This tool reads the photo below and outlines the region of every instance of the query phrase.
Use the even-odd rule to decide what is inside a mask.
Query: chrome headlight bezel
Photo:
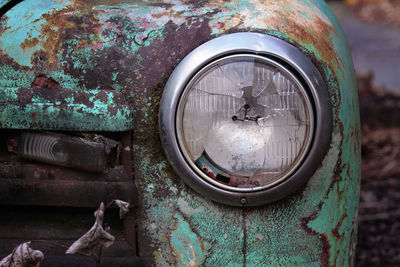
[[[165,87],[161,103],[159,120],[161,140],[168,159],[179,176],[191,187],[201,194],[217,202],[237,206],[255,206],[271,202],[282,198],[294,192],[306,183],[319,167],[330,145],[332,129],[332,110],[326,85],[321,75],[310,59],[297,48],[282,40],[268,35],[246,32],[225,35],[207,42],[194,50],[182,60],[170,77]],[[186,158],[178,141],[177,124],[177,114],[180,100],[183,93],[188,84],[198,72],[216,60],[226,57],[241,54],[245,54],[250,56],[263,57],[267,60],[281,65],[296,77],[306,90],[313,107],[313,124],[314,128],[313,137],[306,152],[299,163],[287,176],[270,186],[255,190],[232,190],[232,188],[221,186],[202,176]]]

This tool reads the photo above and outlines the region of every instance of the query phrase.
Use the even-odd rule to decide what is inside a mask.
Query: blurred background
[[[400,266],[400,204],[400,151],[400,0],[340,0],[328,2],[338,18],[347,37],[352,54],[358,80],[362,130],[362,176],[358,239],[356,261],[356,266]]]

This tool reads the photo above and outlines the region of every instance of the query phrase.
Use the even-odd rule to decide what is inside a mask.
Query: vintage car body
[[[134,218],[127,227],[136,231],[138,257],[145,266],[295,266],[352,266],[354,262],[357,228],[360,168],[360,128],[356,82],[353,66],[344,35],[335,17],[323,0],[289,0],[275,1],[245,0],[220,1],[194,0],[131,1],[127,0],[42,0],[4,1],[0,2],[1,11],[0,26],[0,127],[4,130],[35,130],[106,132],[122,132],[129,139],[125,163],[132,171],[131,175],[137,187],[137,206]],[[250,208],[233,207],[211,201],[185,185],[166,159],[159,136],[158,116],[160,100],[167,80],[180,61],[193,50],[207,41],[226,34],[237,32],[256,32],[276,37],[296,47],[310,59],[325,81],[331,103],[333,127],[329,149],[315,173],[303,187],[288,197],[272,203]],[[60,93],[49,94],[41,88],[32,84],[38,74],[54,80]],[[3,206],[18,199],[1,197]],[[61,191],[65,184],[56,182],[53,187]]]

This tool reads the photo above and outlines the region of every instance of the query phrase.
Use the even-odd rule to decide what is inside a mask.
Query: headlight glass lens
[[[241,54],[229,56],[216,60],[199,71],[189,82],[183,92],[178,105],[176,124],[179,145],[187,161],[198,174],[208,181],[222,188],[235,191],[246,191],[261,190],[272,186],[284,180],[297,168],[306,154],[312,140],[313,132],[313,109],[306,90],[293,73],[277,62],[271,59],[256,55]]]

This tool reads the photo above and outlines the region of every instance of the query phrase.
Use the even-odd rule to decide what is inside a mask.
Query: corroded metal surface
[[[2,93],[0,96],[0,128],[15,129],[34,129],[57,130],[75,130],[88,131],[92,130],[103,131],[120,131],[129,130],[132,126],[132,112],[131,108],[125,101],[121,94],[112,90],[76,90],[56,88],[34,87],[34,82],[31,88],[0,87]]]
[[[0,88],[28,88],[39,73],[53,78],[62,88],[74,90],[112,89],[121,93],[133,107],[134,127],[132,151],[135,177],[139,190],[138,226],[139,230],[139,253],[145,265],[167,265],[192,266],[204,264],[212,266],[247,265],[312,265],[341,266],[352,265],[355,244],[359,188],[360,138],[358,104],[353,67],[344,37],[336,20],[324,1],[308,0],[258,1],[254,0],[230,1],[198,1],[182,0],[153,2],[149,1],[106,0],[83,1],[75,0],[41,1],[25,0],[0,19]],[[166,161],[159,141],[157,124],[158,106],[166,80],[182,58],[199,45],[222,34],[241,31],[251,31],[269,34],[287,41],[300,49],[313,61],[325,79],[333,105],[334,129],[331,147],[321,166],[305,187],[289,198],[260,208],[244,209],[223,206],[203,198],[185,186]]]
[[[123,199],[135,205],[137,190],[135,185],[131,178],[126,174],[122,167],[117,168],[104,174],[92,174],[79,171],[46,165],[41,165],[25,164],[16,166],[1,166],[0,171],[0,205],[55,207],[65,207],[96,208],[102,201],[108,203],[115,199]]]

